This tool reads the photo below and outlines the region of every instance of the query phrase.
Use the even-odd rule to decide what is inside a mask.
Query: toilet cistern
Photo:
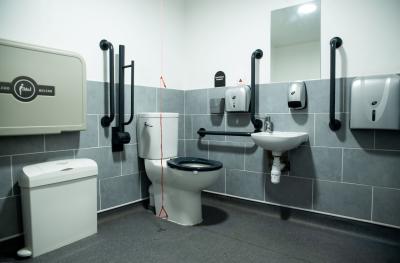
[[[272,123],[270,117],[267,117],[265,121],[266,125],[266,131],[262,132],[256,133],[251,134],[251,137],[255,144],[261,147],[266,150],[272,151],[272,155],[274,156],[273,164],[271,170],[271,182],[276,184],[280,182],[281,172],[285,165],[281,162],[280,158],[283,153],[289,150],[293,149],[297,147],[304,142],[308,141],[308,133],[304,132],[290,132],[272,131]]]

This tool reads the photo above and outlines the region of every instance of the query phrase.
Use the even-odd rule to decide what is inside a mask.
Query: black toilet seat
[[[167,161],[167,165],[172,168],[179,169],[177,170],[192,171],[212,171],[217,170],[223,167],[222,163],[218,161],[205,159],[201,158],[191,157],[176,157],[178,158],[171,159]]]

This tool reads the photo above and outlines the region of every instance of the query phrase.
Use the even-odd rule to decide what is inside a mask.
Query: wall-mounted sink
[[[282,153],[295,148],[304,142],[308,141],[308,133],[304,132],[286,132],[275,131],[271,132],[266,132],[252,133],[251,137],[255,144],[261,147],[266,150],[272,151],[272,154],[274,157],[273,163],[271,171],[271,182],[276,184],[280,182],[281,171],[285,165],[280,162],[280,157]]]
[[[304,132],[286,132],[274,131],[270,133],[268,132],[263,132],[255,133],[251,134],[251,137],[256,144],[266,150],[269,150],[273,152],[282,153],[297,147],[304,142],[308,141],[308,133]]]

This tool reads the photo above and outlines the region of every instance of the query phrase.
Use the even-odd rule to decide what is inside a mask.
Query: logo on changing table
[[[0,93],[11,94],[18,100],[24,102],[29,102],[35,99],[38,95],[43,96],[55,96],[55,86],[38,85],[32,78],[24,76],[20,76],[16,78],[10,83],[4,82],[0,82]]]

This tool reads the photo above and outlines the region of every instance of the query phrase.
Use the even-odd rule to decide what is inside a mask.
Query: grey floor
[[[138,205],[103,215],[99,221],[98,234],[73,244],[36,258],[21,261],[13,259],[10,251],[0,257],[0,262],[119,262],[161,262],[166,263],[173,262],[285,262],[400,262],[400,231],[381,227],[374,227],[368,224],[356,224],[346,221],[333,219],[321,216],[312,216],[299,212],[260,205],[251,205],[241,202],[207,196],[203,198],[204,224],[193,227],[182,227],[157,218],[142,206]]]

